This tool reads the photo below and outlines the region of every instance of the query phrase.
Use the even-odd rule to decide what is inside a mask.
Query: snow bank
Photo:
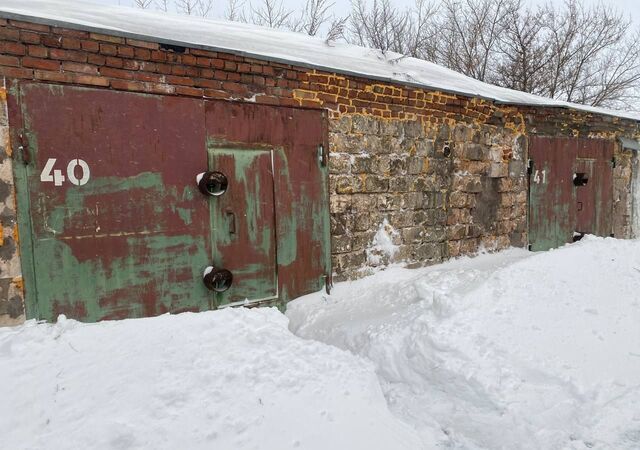
[[[25,20],[33,20],[58,25],[70,24],[83,29],[145,39],[159,40],[163,42],[207,48],[216,51],[225,51],[313,68],[328,69],[345,74],[350,74],[388,81],[492,99],[502,103],[568,108],[640,120],[640,114],[605,109],[570,103],[491,85],[429,62],[391,52],[382,53],[378,51],[341,43],[326,44],[323,40],[301,34],[244,24],[198,18],[83,2],[76,0],[1,0],[0,5],[0,16]]]
[[[640,242],[587,237],[579,243],[550,252],[535,254],[517,250],[459,260],[417,271],[393,269],[356,282],[337,284],[331,296],[316,294],[291,303],[288,312],[295,333],[347,349],[374,362],[392,412],[418,429],[425,443],[457,448],[518,449],[640,449]]]
[[[274,449],[414,449],[419,447],[415,433],[390,414],[371,364],[333,347],[295,337],[287,329],[288,320],[276,310],[228,309],[216,312],[88,324],[62,319],[55,325],[28,323],[24,326],[0,330],[0,449]]]

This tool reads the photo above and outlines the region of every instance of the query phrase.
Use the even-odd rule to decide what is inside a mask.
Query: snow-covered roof
[[[0,17],[61,26],[157,42],[232,53],[305,67],[323,69],[338,73],[461,94],[466,96],[486,98],[500,103],[509,104],[568,108],[640,121],[640,113],[625,112],[587,106],[551,99],[484,83],[430,62],[389,52],[383,55],[379,51],[341,43],[326,44],[323,40],[301,34],[238,23],[197,18],[116,6],[101,5],[73,0],[1,0],[0,5]]]

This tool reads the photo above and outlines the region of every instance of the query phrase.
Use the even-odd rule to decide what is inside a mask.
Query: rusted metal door
[[[330,273],[328,174],[326,164],[327,132],[324,112],[140,94],[34,83],[11,84],[9,99],[21,249],[28,318],[55,320],[59,314],[86,321],[155,315],[167,312],[195,311],[236,304],[279,304],[323,287]]]
[[[576,221],[575,232],[580,235],[589,234],[608,236],[612,233],[613,191],[613,173],[612,169],[613,151],[613,144],[607,141],[601,140],[592,141],[582,140],[577,143],[577,154],[573,176],[573,182],[576,193]]]
[[[575,237],[586,233],[607,236],[611,233],[612,208],[613,202],[612,171],[613,143],[605,140],[544,137],[535,136],[530,138],[529,153],[530,164],[529,193],[529,238],[530,248],[535,251],[546,250],[560,246],[573,241]]]
[[[321,289],[330,276],[331,268],[328,188],[328,170],[326,162],[326,152],[328,148],[328,131],[325,111],[217,101],[209,101],[205,104],[207,143],[209,149],[265,150],[272,153],[273,183],[275,210],[275,225],[278,295],[281,302]]]
[[[39,84],[22,84],[14,87],[12,123],[22,120],[25,150],[15,166],[23,264],[29,316],[53,320],[60,314],[87,321],[154,315],[169,312],[210,309],[213,296],[200,281],[202,272],[211,260],[209,201],[198,193],[193,177],[208,165],[205,146],[203,101]],[[15,143],[20,145],[20,136],[14,136]]]
[[[274,186],[272,169],[273,155],[271,150],[236,149],[211,148],[209,152],[209,169],[218,171],[226,176],[228,185],[224,193],[210,199],[211,217],[211,237],[213,244],[212,258],[214,266],[229,270],[233,276],[233,281],[229,289],[216,295],[217,306],[239,303],[250,303],[276,300],[278,296],[276,257]]]

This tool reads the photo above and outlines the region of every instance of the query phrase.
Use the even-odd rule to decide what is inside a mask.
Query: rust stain
[[[24,294],[24,282],[22,276],[17,276],[19,277],[14,277],[11,282],[14,286]]]

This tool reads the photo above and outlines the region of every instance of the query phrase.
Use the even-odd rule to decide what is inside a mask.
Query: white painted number
[[[538,170],[536,170],[534,174],[534,176],[533,180],[536,184],[540,184],[541,180],[543,184],[546,184],[546,170],[542,170],[542,172],[541,172]]]
[[[67,168],[67,178],[73,185],[81,186],[87,183],[90,178],[90,170],[88,165],[83,159],[74,159],[69,162]],[[41,182],[53,182],[55,186],[61,186],[65,180],[65,177],[60,169],[54,169],[54,166],[57,160],[56,158],[49,158],[46,163],[41,173],[40,178]],[[78,165],[82,171],[82,175],[79,180],[76,176],[75,170]]]
[[[90,177],[90,170],[88,164],[84,160],[80,159],[75,159],[70,161],[67,167],[67,175],[70,182],[75,185],[81,186],[87,183]],[[82,178],[78,179],[75,174],[75,168],[79,165],[82,170]]]

